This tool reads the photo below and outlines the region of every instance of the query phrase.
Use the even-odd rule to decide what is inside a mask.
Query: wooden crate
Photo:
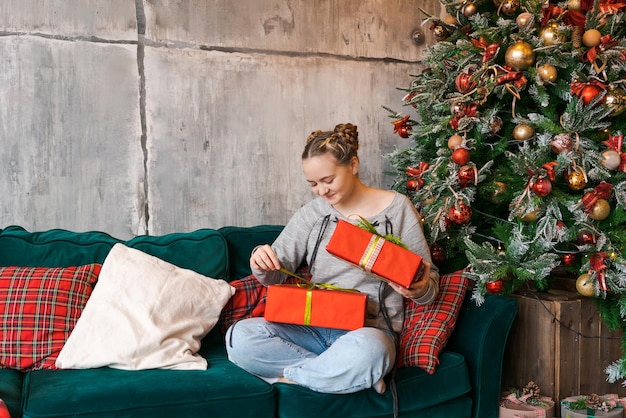
[[[502,385],[503,389],[514,388],[522,388],[531,380],[536,382],[544,396],[549,396],[557,402],[568,396],[579,395],[616,393],[621,397],[626,396],[626,388],[619,381],[612,384],[607,382],[605,368],[611,363],[621,357],[621,333],[611,332],[601,320],[597,309],[591,299],[582,297],[575,292],[565,291],[554,291],[550,293],[527,292],[514,295],[518,302],[518,314],[508,339],[504,362]]]

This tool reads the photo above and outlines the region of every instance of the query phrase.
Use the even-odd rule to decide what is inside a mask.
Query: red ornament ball
[[[460,93],[464,94],[472,90],[477,86],[476,81],[472,80],[472,74],[467,72],[462,72],[457,76],[455,80],[455,84],[457,89]]]
[[[416,179],[411,179],[407,181],[406,185],[408,190],[411,191],[415,191],[419,189],[420,187],[419,181]]]
[[[412,129],[410,126],[406,125],[405,125],[397,128],[397,132],[400,137],[405,138],[409,138],[411,134]]]
[[[453,162],[461,166],[465,165],[470,161],[471,157],[469,150],[461,147],[456,149],[452,152],[451,159]]]
[[[551,181],[547,178],[541,177],[534,182],[532,186],[532,190],[537,196],[544,197],[548,196],[552,190],[552,185]]]
[[[561,258],[563,265],[568,266],[572,266],[576,261],[577,257],[575,253],[566,253],[568,254],[564,254]]]
[[[501,279],[497,279],[499,280],[491,281],[486,283],[485,286],[488,292],[494,294],[502,292],[504,289],[504,281]]]
[[[457,174],[458,179],[461,187],[465,187],[470,185],[475,182],[476,176],[476,168],[472,165],[463,165],[459,170]]]
[[[577,235],[578,243],[582,245],[587,245],[596,243],[597,239],[597,238],[593,232],[586,230],[580,230]]]
[[[451,207],[448,212],[448,219],[453,223],[458,225],[462,225],[467,223],[471,220],[472,212],[470,206],[462,202],[457,202],[457,204]]]
[[[589,84],[582,88],[582,89],[579,96],[583,102],[584,105],[588,105],[595,97],[603,91],[603,89],[593,84]]]

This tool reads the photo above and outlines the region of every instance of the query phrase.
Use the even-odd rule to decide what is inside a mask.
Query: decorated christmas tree
[[[477,282],[471,297],[480,304],[487,293],[507,294],[523,287],[545,292],[551,288],[555,270],[570,275],[581,295],[595,299],[605,322],[613,329],[626,330],[626,147],[623,143],[626,126],[626,3],[618,0],[570,0],[558,3],[534,0],[440,0],[448,16],[427,17],[423,28],[432,31],[437,42],[425,50],[425,69],[411,77],[400,111],[388,108],[395,132],[407,140],[406,146],[388,155],[396,175],[395,189],[408,195],[422,214],[434,261],[443,271],[467,267],[469,276]],[[626,355],[607,368],[610,382],[626,377]]]

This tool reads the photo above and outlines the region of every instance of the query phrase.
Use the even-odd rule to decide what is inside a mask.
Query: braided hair
[[[357,126],[350,123],[345,124],[340,124],[336,125],[333,131],[325,131],[317,130],[311,133],[307,138],[305,147],[302,155],[302,159],[306,159],[328,153],[332,154],[337,160],[340,165],[347,165],[351,162],[353,157],[358,157],[357,153],[359,145],[358,138]]]

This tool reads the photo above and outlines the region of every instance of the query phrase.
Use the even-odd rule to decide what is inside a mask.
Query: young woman
[[[230,328],[226,336],[229,359],[244,369],[271,382],[279,381],[298,384],[319,392],[330,393],[349,393],[372,387],[380,393],[385,391],[384,377],[393,367],[396,355],[396,337],[403,324],[404,298],[411,298],[419,304],[430,304],[438,294],[438,271],[431,263],[430,252],[422,230],[418,213],[408,198],[397,192],[368,187],[359,180],[358,138],[357,127],[351,124],[340,124],[332,131],[316,131],[309,135],[302,156],[302,165],[305,178],[318,197],[298,210],[273,244],[256,247],[251,256],[250,265],[254,275],[264,285],[282,283],[288,276],[279,271],[280,267],[293,272],[306,261],[313,281],[361,291],[369,295],[365,327],[353,331],[269,322],[261,318],[244,319]],[[325,248],[339,219],[355,222],[360,216],[367,218],[382,234],[389,233],[398,236],[409,249],[422,257],[426,266],[421,277],[416,277],[409,288],[382,281],[326,252]]]

